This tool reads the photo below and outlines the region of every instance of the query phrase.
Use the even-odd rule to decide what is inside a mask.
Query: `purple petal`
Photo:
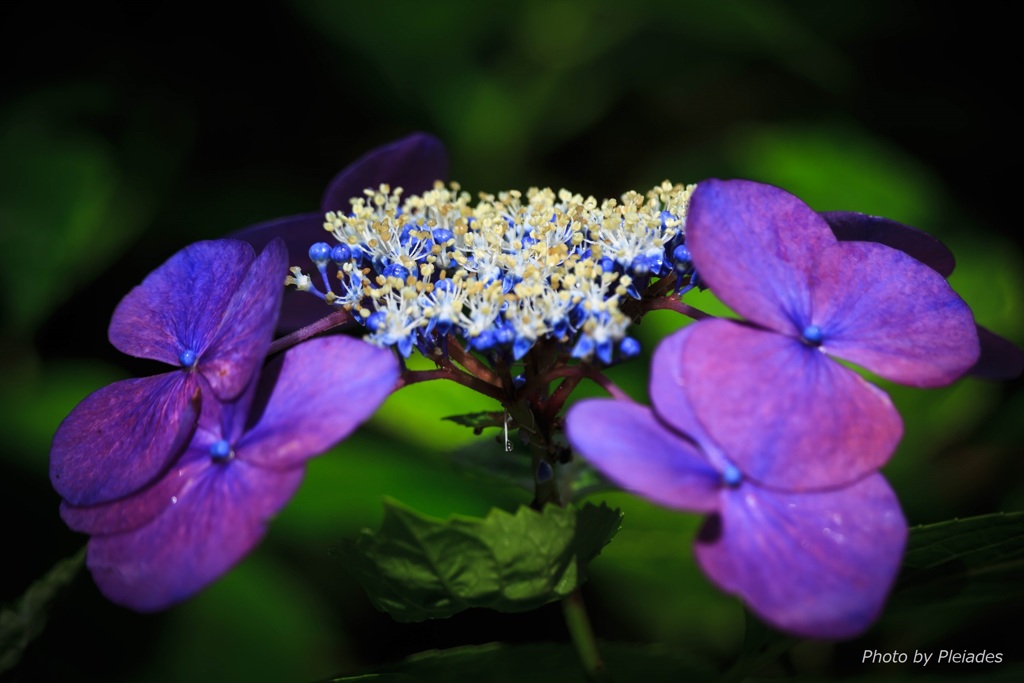
[[[870,242],[846,242],[819,254],[814,281],[814,313],[811,321],[820,328],[823,336],[821,351],[850,361],[894,382],[922,387],[942,386],[962,377],[978,358],[978,335],[971,310],[935,270],[895,249]]]
[[[980,345],[980,356],[976,364],[970,369],[969,374],[987,379],[1000,381],[1014,379],[1020,376],[1024,370],[1024,355],[1018,347],[1008,340],[979,325],[977,328]]]
[[[603,399],[581,401],[571,408],[566,419],[566,430],[569,441],[587,461],[621,487],[664,506],[690,511],[707,512],[717,509],[721,475],[707,463],[693,443],[665,427],[648,408],[630,402]]]
[[[940,241],[930,234],[890,219],[855,212],[833,211],[819,214],[826,220],[836,237],[841,241],[863,241],[880,243],[901,251],[930,267],[944,277],[949,277],[955,267],[955,259],[951,251]]]
[[[231,298],[244,278],[255,254],[249,245],[235,240],[219,240],[194,243],[179,251],[149,275],[124,298],[115,309],[108,332],[109,339],[116,348],[129,355],[157,360],[176,366],[182,365],[179,358],[183,351],[191,350],[198,356],[206,349],[217,330]]]
[[[442,143],[435,137],[422,133],[416,133],[369,152],[343,170],[333,178],[324,194],[321,204],[323,211],[338,211],[349,212],[351,208],[350,199],[363,196],[363,190],[377,187],[384,182],[392,187],[403,187],[405,195],[420,194],[432,188],[435,181],[448,179],[448,159]]]
[[[712,179],[699,183],[691,198],[686,225],[686,240],[699,276],[721,300],[744,317],[777,331],[800,334],[811,311],[811,297],[808,280],[817,253],[837,242],[824,220],[796,197],[776,187],[742,180],[721,181]]]
[[[314,270],[308,256],[310,246],[329,237],[324,228],[325,217],[321,211],[274,220],[248,227],[232,234],[238,239],[248,242],[255,250],[260,250],[276,238],[283,240],[288,252],[287,261],[289,266],[298,266],[308,273]],[[290,332],[304,327],[329,314],[333,309],[309,292],[302,292],[289,288],[283,292],[277,328],[284,332]]]
[[[259,255],[249,268],[244,280],[239,284],[225,311],[207,350],[201,357],[198,368],[219,399],[235,398],[249,383],[264,359],[272,339],[284,285],[284,278],[287,271],[287,256],[285,247],[280,240],[273,240]]]
[[[978,336],[971,311],[939,273],[900,251],[873,242],[844,242],[819,254],[813,281],[814,312],[811,321],[820,327],[823,335],[822,351],[852,362],[895,382],[920,387],[931,387],[945,385],[961,377],[978,359]]]
[[[668,423],[685,430],[669,407],[671,391],[683,391],[705,432],[744,474],[766,485],[796,491],[848,484],[881,467],[891,455],[902,434],[902,421],[886,394],[816,349],[786,336],[719,319],[700,321],[664,341],[652,373],[666,373],[672,381],[652,385],[652,399],[659,415]]]
[[[50,457],[50,477],[55,490],[71,505],[92,505],[112,500],[134,492],[158,477],[187,443],[198,416],[198,386],[193,373],[173,372],[152,377],[120,381],[97,391],[85,398],[60,425],[54,437]]]
[[[61,504],[60,513],[62,518],[69,527],[82,533],[105,535],[124,533],[146,525],[166,509],[177,502],[179,493],[209,466],[210,456],[208,449],[192,447],[185,451],[176,463],[160,479],[149,486],[126,497],[102,504],[89,506],[74,506],[65,502]]]
[[[262,539],[270,518],[280,510],[296,491],[303,476],[303,468],[274,472],[251,466],[236,458],[220,465],[206,458],[204,466],[190,469],[188,479],[165,510],[148,524],[127,533],[93,537],[88,545],[87,564],[101,592],[114,602],[139,611],[160,610],[191,596],[221,576],[245,556]]]
[[[275,468],[292,467],[323,452],[347,436],[372,415],[397,384],[399,373],[398,363],[392,352],[350,337],[334,336],[310,340],[291,349],[268,366],[263,375],[270,391],[258,421],[237,444],[240,458],[257,465]]]
[[[708,520],[696,545],[696,557],[703,570],[724,591],[738,595],[756,614],[775,627],[796,635],[815,638],[850,638],[866,630],[879,615],[896,576],[907,537],[907,526],[895,496],[881,475],[874,474],[848,487],[831,491],[808,493],[771,492],[748,484],[723,493],[721,514]]]

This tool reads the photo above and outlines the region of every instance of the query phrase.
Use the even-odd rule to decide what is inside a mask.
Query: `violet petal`
[[[878,617],[898,571],[907,536],[907,526],[894,493],[880,474],[873,474],[843,489],[809,493],[772,492],[749,485],[723,490],[721,514],[708,520],[696,545],[696,559],[704,571],[724,591],[736,594],[760,617],[777,628],[796,635],[817,638],[849,638],[860,634]]]
[[[820,213],[840,241],[863,241],[883,244],[903,252],[930,267],[944,277],[949,277],[955,267],[955,258],[951,251],[939,240],[928,233],[890,219],[855,212],[833,211]]]
[[[1024,370],[1024,355],[1016,345],[1004,338],[979,325],[977,329],[980,346],[980,357],[973,367],[969,370],[969,374],[987,379],[1001,381],[1014,379],[1020,376]]]
[[[128,496],[105,503],[89,506],[75,506],[63,501],[60,508],[61,517],[70,528],[83,533],[105,535],[118,534],[136,529],[149,523],[167,508],[176,503],[179,492],[208,467],[210,458],[208,450],[194,447],[185,451],[175,464],[157,481],[140,491]]]
[[[363,189],[376,189],[383,182],[393,187],[402,187],[405,195],[420,194],[432,188],[435,181],[448,179],[448,159],[442,143],[436,137],[423,133],[415,133],[369,152],[337,174],[330,182],[322,199],[321,206],[323,211],[338,211],[349,212],[351,208],[350,199],[363,196]]]
[[[278,219],[255,225],[233,233],[233,237],[247,242],[259,251],[276,238],[283,240],[288,252],[287,262],[289,266],[298,266],[308,273],[314,270],[308,256],[310,246],[316,242],[324,240],[327,234],[324,230],[325,217],[321,211]],[[277,328],[285,332],[297,330],[329,314],[333,309],[322,300],[308,292],[297,291],[293,288],[288,288],[283,292]]]
[[[142,284],[135,287],[123,298],[114,311],[108,333],[109,340],[117,349],[129,355],[157,360],[176,366],[181,366],[180,355],[188,349],[198,356],[205,350],[219,327],[232,295],[243,280],[254,257],[253,249],[244,242],[233,240],[196,242],[182,249],[146,277]]]
[[[621,487],[659,504],[672,508],[698,512],[708,512],[718,508],[718,491],[722,477],[707,462],[693,443],[664,426],[648,408],[630,402],[606,399],[592,399],[583,401],[573,406],[566,417],[566,433],[571,444],[588,462]]]
[[[844,242],[819,254],[813,281],[813,322],[820,327],[823,337],[821,349],[828,354],[848,360],[892,381],[918,387],[934,387],[951,383],[963,375],[978,359],[978,336],[971,311],[938,272],[902,252],[873,242]]]
[[[88,544],[87,564],[101,592],[115,603],[143,612],[160,610],[189,597],[215,580],[241,560],[263,537],[269,520],[293,495],[301,482],[304,472],[302,468],[285,471],[270,471],[248,465],[237,458],[222,464],[210,462],[196,471],[176,495],[176,500],[147,525],[123,534],[94,536]]]
[[[811,271],[816,254],[834,244],[836,240],[823,219],[796,197],[776,187],[743,180],[720,181],[712,179],[700,182],[691,197],[686,225],[686,241],[699,277],[725,303],[741,315],[764,326],[784,333],[799,334],[811,311],[811,297],[807,274]]]
[[[682,345],[662,355],[666,366],[653,366],[652,373],[667,372],[679,391],[684,391],[698,420],[709,436],[744,474],[764,484],[796,491],[847,484],[881,467],[888,459],[903,433],[900,416],[885,393],[818,350],[792,338],[721,319],[699,321],[688,327]],[[673,413],[661,408],[665,393],[673,388],[667,382],[652,396],[660,417],[673,425]],[[680,342],[668,340],[669,349]]]
[[[253,410],[262,409],[259,420],[238,443],[239,457],[250,463],[273,468],[289,468],[323,452],[347,436],[372,415],[388,395],[395,389],[399,374],[398,364],[393,352],[347,336],[333,336],[310,340],[294,347],[268,365],[264,372],[263,382],[269,382],[270,392],[262,407],[258,398]]]
[[[225,400],[236,397],[249,382],[264,359],[272,339],[284,285],[284,278],[287,271],[287,252],[281,240],[275,240],[268,244],[251,265],[225,310],[207,351],[200,358],[198,368],[218,397]]]
[[[93,505],[115,499],[136,491],[158,477],[187,443],[198,418],[198,386],[193,373],[172,372],[152,377],[119,381],[90,394],[64,419],[55,434],[50,455],[50,477],[55,490],[71,505]]]

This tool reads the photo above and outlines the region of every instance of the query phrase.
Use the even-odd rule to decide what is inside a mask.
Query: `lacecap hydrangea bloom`
[[[142,611],[160,610],[197,592],[237,563],[264,535],[268,521],[291,498],[302,479],[305,461],[342,440],[373,412],[396,385],[399,370],[391,353],[345,336],[308,341],[278,356],[261,372],[276,321],[285,264],[284,246],[275,240],[257,258],[248,244],[232,240],[197,243],[176,254],[127,296],[115,312],[110,337],[140,355],[178,358],[182,367],[164,378],[130,380],[96,392],[71,413],[58,431],[51,454],[53,482],[64,497],[60,514],[72,528],[90,534],[86,562],[101,591],[115,602]],[[166,422],[177,428],[158,451],[145,441],[145,430]],[[198,421],[183,425],[198,410]]]

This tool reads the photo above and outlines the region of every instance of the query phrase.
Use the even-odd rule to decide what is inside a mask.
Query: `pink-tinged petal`
[[[93,505],[116,499],[136,491],[157,478],[187,444],[198,418],[199,406],[198,386],[193,373],[173,372],[147,378],[123,380],[99,390],[85,398],[63,421],[55,433],[50,456],[50,477],[55,490],[71,505]]]
[[[208,449],[192,447],[186,450],[178,460],[160,479],[147,487],[126,497],[109,502],[91,506],[76,506],[63,502],[60,508],[61,517],[70,528],[83,533],[104,535],[119,534],[139,528],[149,523],[166,509],[175,504],[182,489],[209,467],[210,454]]]
[[[944,277],[949,277],[955,267],[955,258],[951,251],[939,240],[928,233],[890,219],[855,212],[836,211],[820,213],[840,241],[863,241],[883,244],[903,252],[930,267]]]
[[[725,303],[741,315],[766,327],[788,333],[800,333],[811,311],[811,296],[807,277],[817,253],[837,242],[825,221],[798,198],[776,187],[743,180],[720,181],[712,179],[699,183],[691,198],[686,225],[686,241],[699,277]]]
[[[238,457],[250,463],[271,468],[290,468],[322,453],[346,437],[371,416],[397,385],[400,370],[393,352],[350,337],[334,336],[310,340],[294,347],[268,365],[261,380],[261,389],[269,389],[269,396],[257,398],[253,409],[261,417],[237,444]]]
[[[898,571],[907,536],[907,526],[895,495],[882,476],[875,473],[848,487],[831,491],[807,493],[772,492],[747,484],[724,492],[721,513],[708,520],[696,544],[696,559],[706,574],[724,591],[738,595],[756,614],[776,628],[802,637],[844,639],[861,634],[878,618]]]
[[[119,350],[129,355],[157,360],[176,366],[181,365],[180,354],[188,349],[200,356],[216,333],[232,296],[245,277],[254,256],[252,248],[245,243],[234,240],[220,240],[194,243],[182,249],[146,277],[144,281],[125,296],[114,311],[108,333],[111,343]]]
[[[234,398],[248,385],[262,363],[272,340],[287,270],[287,252],[281,240],[274,240],[265,247],[249,268],[244,280],[239,284],[226,309],[206,352],[200,356],[198,369],[207,380],[215,394],[224,401]]]
[[[241,560],[263,537],[269,521],[295,493],[303,476],[303,468],[286,471],[271,471],[249,465],[236,458],[224,463],[212,463],[196,471],[176,495],[176,500],[148,524],[127,533],[93,536],[88,545],[87,564],[101,592],[115,603],[143,612],[160,610],[191,596],[221,576]]]
[[[589,463],[622,488],[667,507],[698,512],[709,512],[718,508],[718,491],[722,480],[720,474],[708,464],[694,444],[663,425],[648,408],[629,402],[605,399],[593,399],[580,402],[571,408],[566,419],[566,431],[570,443]]]
[[[1014,379],[1020,376],[1024,370],[1024,355],[1018,347],[1008,340],[979,325],[977,329],[980,346],[980,355],[978,360],[970,370],[969,374],[986,379],[1002,381]]]
[[[341,211],[346,213],[351,210],[350,198],[363,197],[363,189],[376,189],[382,184],[389,184],[392,188],[402,187],[405,195],[420,194],[432,188],[435,181],[448,179],[448,159],[442,143],[436,137],[423,133],[416,133],[369,152],[337,174],[328,185],[320,205],[324,211]]]
[[[886,394],[817,350],[792,338],[721,319],[701,321],[691,325],[682,347],[662,356],[664,363],[652,367],[652,373],[667,373],[679,391],[684,391],[695,415],[708,436],[746,476],[766,485],[796,491],[847,484],[879,468],[887,461],[902,435],[902,420]],[[672,386],[666,383],[653,398],[660,416],[673,425],[674,415],[662,407],[663,396]]]
[[[868,242],[843,242],[820,254],[814,270],[813,283],[814,307],[811,321],[819,327],[823,336],[821,349],[829,354],[852,362],[895,382],[920,387],[941,386],[959,379],[978,359],[978,335],[971,311],[938,272],[902,252],[884,245]]]

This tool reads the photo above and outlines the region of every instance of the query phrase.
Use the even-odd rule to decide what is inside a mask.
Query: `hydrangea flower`
[[[396,385],[399,369],[392,353],[349,337],[336,336],[306,341],[275,358],[241,395],[230,401],[204,400],[198,425],[188,446],[157,482],[125,498],[88,508],[63,504],[61,515],[72,528],[90,534],[86,563],[101,591],[114,602],[141,611],[158,610],[191,596],[231,568],[259,542],[266,530],[268,521],[293,496],[303,477],[305,462],[343,439],[374,412]]]
[[[429,190],[437,180],[446,180],[448,173],[448,159],[442,143],[432,135],[416,133],[370,151],[337,174],[328,185],[321,200],[321,210],[273,220],[248,227],[238,232],[234,236],[249,243],[256,249],[261,249],[275,238],[283,239],[288,251],[289,264],[306,263],[310,245],[325,238],[325,213],[332,211],[347,212],[350,208],[350,199],[362,196],[365,188],[375,188],[383,184],[405,188],[406,192],[417,193]],[[325,308],[310,297],[286,290],[279,322],[281,329],[291,331],[309,324],[325,315]]]
[[[932,268],[946,279],[951,275],[955,267],[955,259],[951,251],[934,236],[893,220],[856,212],[835,211],[820,213],[840,241],[862,241],[879,242],[904,252]],[[980,353],[977,363],[969,369],[968,374],[991,380],[1007,380],[1019,377],[1024,369],[1024,353],[1013,343],[982,326],[977,325]]]
[[[287,255],[280,241],[272,242],[257,256],[250,245],[234,239],[194,243],[171,257],[125,297],[116,308],[109,329],[109,339],[116,348],[129,355],[160,361],[176,367],[170,372],[152,377],[119,381],[89,395],[65,418],[54,436],[50,458],[51,483],[64,500],[73,505],[96,505],[131,494],[161,476],[190,438],[198,418],[200,403],[212,399],[228,401],[237,398],[261,366],[270,344],[281,295]]]
[[[892,381],[919,387],[942,386],[962,376],[979,358],[978,334],[969,308],[935,270],[903,252],[873,241],[837,241],[825,220],[797,198],[777,188],[748,181],[707,181],[698,184],[691,201],[685,237],[696,269],[703,283],[750,323],[719,319],[695,323],[680,356],[653,368],[653,372],[678,375],[679,390],[685,391],[702,428],[747,474],[771,486],[835,486],[854,481],[877,468],[889,457],[902,433],[902,422],[886,394],[832,358],[848,360]]]
[[[879,473],[866,471],[853,480],[841,475],[835,482],[823,482],[802,464],[815,461],[820,455],[813,447],[789,456],[794,473],[783,485],[762,480],[762,460],[773,460],[770,448],[755,458],[735,458],[702,428],[684,391],[679,391],[678,376],[663,372],[665,367],[679,368],[675,362],[698,335],[696,324],[665,340],[654,354],[651,387],[652,409],[622,400],[590,399],[573,406],[566,419],[568,440],[588,461],[617,484],[664,506],[709,514],[695,544],[695,557],[705,573],[724,591],[737,595],[760,617],[777,628],[800,636],[838,639],[858,635],[877,618],[897,573],[907,535],[907,526],[894,493]]]
[[[658,296],[670,284],[657,281],[689,268],[689,256],[680,247],[691,187],[666,182],[645,193],[627,192],[618,200],[601,201],[564,190],[531,188],[525,193],[514,190],[473,199],[456,184],[406,196],[403,188],[381,186],[351,200],[351,212],[327,212],[325,225],[337,243],[314,242],[307,255],[317,269],[308,275],[296,266],[287,282],[338,309],[346,310],[369,329],[368,342],[393,347],[406,357],[417,347],[424,355],[444,355],[449,339],[505,363],[519,362],[539,343],[562,349],[572,357],[609,363],[638,354],[640,345],[625,334],[645,295]]]

